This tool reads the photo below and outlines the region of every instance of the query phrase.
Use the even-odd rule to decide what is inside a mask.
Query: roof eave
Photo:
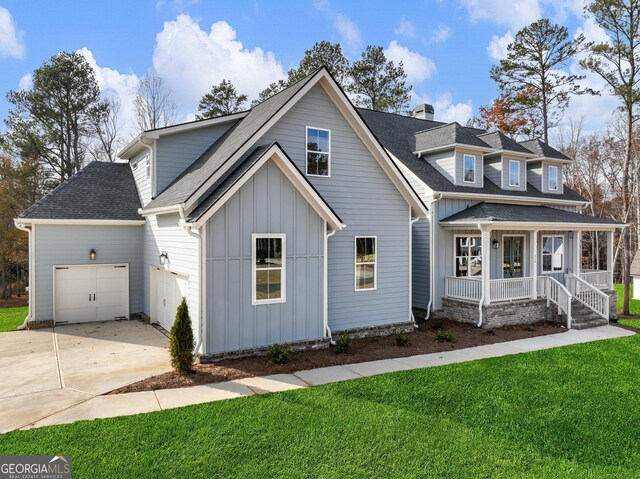
[[[484,219],[468,219],[470,220],[450,221],[442,221],[438,223],[445,228],[465,228],[479,226],[490,226],[494,229],[517,230],[548,230],[552,231],[557,230],[588,230],[593,231],[598,230],[598,231],[624,228],[628,226],[627,224],[609,223],[583,223],[561,222],[532,222],[510,221],[492,221]]]
[[[449,144],[431,148],[413,151],[413,154],[419,156],[419,157],[424,154],[433,153],[452,149],[461,148],[473,150],[483,152],[490,152],[494,150],[491,148],[487,148],[474,145],[469,145],[462,143],[452,143]]]
[[[19,217],[14,219],[14,224],[29,225],[68,225],[91,226],[108,226],[112,225],[117,226],[132,226],[143,225],[147,222],[143,219],[137,220],[111,219],[87,219],[53,218],[23,218]]]
[[[557,205],[564,205],[581,206],[590,205],[589,201],[559,199],[530,197],[524,196],[500,195],[491,195],[480,193],[450,192],[442,192],[437,190],[433,192],[434,196],[436,195],[440,198],[455,198],[481,200],[495,200],[495,202],[532,203],[539,203]]]

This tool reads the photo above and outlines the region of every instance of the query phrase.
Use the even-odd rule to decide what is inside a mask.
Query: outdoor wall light
[[[96,250],[92,248],[89,253],[89,258],[91,261],[95,261],[97,256]]]
[[[494,239],[492,242],[493,249],[499,249],[500,243],[499,241]]]
[[[166,252],[162,252],[159,257],[160,266],[161,265],[165,265],[168,259],[168,255]]]

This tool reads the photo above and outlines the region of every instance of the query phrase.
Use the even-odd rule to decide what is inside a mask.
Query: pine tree
[[[194,339],[191,320],[189,314],[187,303],[184,297],[181,303],[178,307],[175,320],[170,332],[170,347],[171,363],[175,370],[182,373],[187,373],[192,371],[194,360]]]

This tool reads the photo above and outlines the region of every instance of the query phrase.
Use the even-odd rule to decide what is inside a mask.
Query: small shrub
[[[342,333],[336,341],[335,348],[335,352],[338,354],[343,354],[347,353],[350,348],[352,343],[352,339],[348,334]]]
[[[407,346],[409,342],[409,338],[408,335],[399,330],[396,330],[394,334],[395,338],[396,344],[401,347]]]
[[[493,328],[489,328],[484,331],[485,336],[486,335],[490,335],[489,336],[495,335],[495,332]]]
[[[452,332],[450,331],[440,329],[436,332],[436,336],[435,338],[437,342],[454,342],[455,338]]]
[[[289,348],[284,345],[275,343],[269,349],[268,354],[271,360],[276,364],[283,364],[288,363],[289,359],[290,352]]]
[[[187,303],[184,297],[177,309],[175,320],[170,332],[170,349],[171,363],[175,370],[182,373],[187,373],[192,371],[194,360],[194,339],[191,320],[189,314]]]

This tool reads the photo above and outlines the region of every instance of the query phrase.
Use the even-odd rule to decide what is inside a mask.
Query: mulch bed
[[[0,299],[0,308],[7,308],[27,306],[29,301],[28,295],[21,295],[20,297],[14,296],[10,298],[4,299]]]
[[[227,359],[211,364],[196,364],[192,374],[182,374],[170,372],[154,376],[113,391],[107,394],[116,394],[193,386],[197,385],[220,382],[249,377],[288,373],[323,367],[410,356],[429,353],[440,352],[539,336],[558,333],[566,330],[558,326],[546,323],[541,323],[525,326],[512,326],[487,330],[450,320],[430,320],[426,322],[418,322],[419,328],[408,335],[410,339],[408,346],[398,346],[394,336],[354,339],[348,354],[336,354],[333,348],[298,352],[291,353],[289,363],[280,365],[274,364],[267,356],[237,359]],[[436,342],[436,329],[449,330],[455,338],[455,342]]]

